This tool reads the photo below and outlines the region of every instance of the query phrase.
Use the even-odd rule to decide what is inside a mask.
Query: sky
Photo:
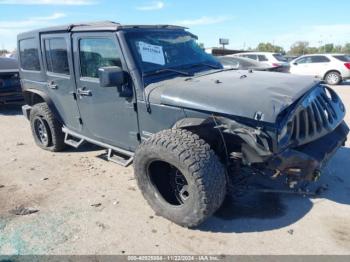
[[[109,20],[126,24],[173,24],[186,26],[190,31],[198,36],[200,43],[204,43],[205,47],[211,47],[218,46],[219,38],[228,38],[230,42],[229,48],[237,49],[254,48],[261,42],[270,42],[281,46],[287,50],[296,41],[309,41],[312,46],[319,46],[326,43],[343,44],[350,41],[350,0],[243,0],[239,1],[231,0],[212,1],[207,0],[90,0],[0,0],[0,49],[4,48],[12,51],[16,45],[16,35],[21,32],[44,27],[63,24],[93,21]]]

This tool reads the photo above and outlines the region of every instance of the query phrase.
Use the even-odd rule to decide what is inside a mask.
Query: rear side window
[[[273,54],[274,58],[279,61],[282,62],[287,62],[288,61],[283,55],[279,54]]]
[[[242,56],[250,59],[257,60],[257,56],[255,55],[244,55]]]
[[[121,67],[121,61],[119,52],[115,43],[112,39],[106,38],[86,38],[79,41],[80,62],[81,72],[81,76],[83,77],[98,78],[98,69],[102,67],[113,66],[117,66]]]
[[[37,71],[41,71],[40,64],[38,50],[36,43],[37,43],[35,39],[33,37],[32,39],[28,39],[22,40],[19,42],[20,54],[21,68],[25,70]]]
[[[337,56],[332,56],[335,58],[343,62],[350,62],[350,55],[335,55]]]
[[[67,44],[64,38],[55,38],[53,39],[46,39],[44,43],[45,43],[45,51],[47,70],[49,72],[61,74],[69,75],[69,67],[67,51]]]
[[[328,58],[324,56],[312,56],[311,59],[311,63],[323,63],[330,62],[329,58]]]
[[[264,62],[264,61],[268,61],[268,60],[265,55],[258,55],[259,61]]]

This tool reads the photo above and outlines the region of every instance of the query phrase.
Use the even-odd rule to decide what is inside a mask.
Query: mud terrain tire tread
[[[36,143],[42,149],[54,152],[58,152],[63,150],[66,146],[64,142],[64,134],[62,131],[62,126],[53,114],[46,103],[38,103],[33,106],[30,115],[30,123],[32,131],[33,136]],[[42,117],[46,122],[49,128],[50,142],[50,146],[45,146],[40,143],[37,139],[34,129],[34,123],[33,119],[37,116]]]
[[[189,131],[182,129],[168,129],[155,134],[147,140],[140,144],[135,153],[134,166],[135,174],[140,190],[157,215],[160,215],[184,227],[193,227],[197,226],[210,216],[221,206],[226,195],[226,172],[224,167],[215,153],[206,142],[197,135]],[[161,160],[165,161],[178,168],[178,170],[180,166],[185,167],[185,173],[189,176],[193,178],[193,183],[198,193],[190,212],[179,208],[175,209],[159,204],[159,195],[154,192],[155,189],[148,175],[147,169],[154,156]],[[169,158],[175,160],[174,162],[167,161]],[[184,174],[184,168],[180,171]],[[168,157],[164,156],[165,153]]]

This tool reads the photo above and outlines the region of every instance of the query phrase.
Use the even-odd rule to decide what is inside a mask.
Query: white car
[[[235,55],[237,56],[244,57],[258,61],[270,66],[275,67],[281,67],[279,66],[287,67],[289,66],[288,63],[287,59],[281,54],[280,53],[266,52],[247,52],[245,53],[239,53]]]
[[[336,85],[342,82],[343,80],[350,79],[350,55],[340,54],[315,54],[311,55],[304,55],[290,62],[290,73],[300,75],[308,75],[317,77],[323,79],[327,84],[332,85]]]

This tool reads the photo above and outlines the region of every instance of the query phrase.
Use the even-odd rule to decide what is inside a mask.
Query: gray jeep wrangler
[[[165,25],[145,26],[141,25],[127,26],[112,22],[78,24],[45,29],[19,34],[18,39],[20,70],[26,104],[23,108],[24,115],[29,119],[36,144],[41,148],[52,151],[62,151],[66,144],[76,148],[86,141],[108,149],[108,159],[126,166],[133,162],[135,175],[140,189],[148,202],[156,213],[182,226],[191,227],[197,226],[216,211],[223,202],[231,176],[241,167],[248,167],[275,176],[284,174],[291,182],[316,179],[320,175],[320,171],[332,154],[345,143],[349,129],[344,122],[345,108],[341,100],[334,91],[311,78],[275,73],[224,69],[216,59],[202,50],[196,43],[196,37],[181,27]]]

